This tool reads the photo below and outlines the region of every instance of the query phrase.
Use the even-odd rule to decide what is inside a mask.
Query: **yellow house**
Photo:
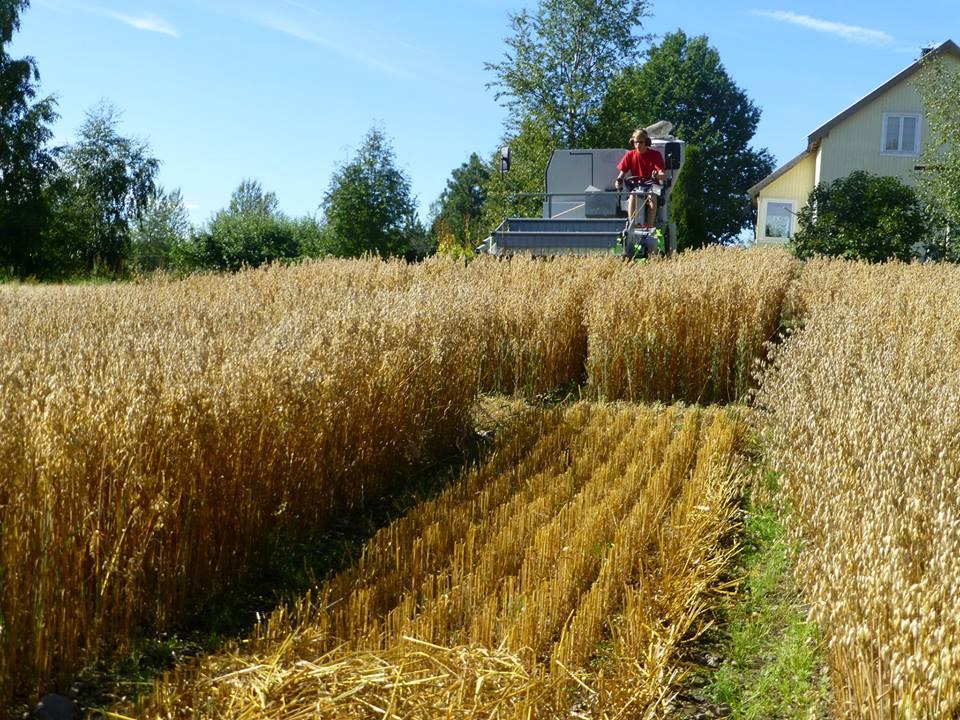
[[[796,214],[806,203],[810,192],[821,182],[828,183],[848,175],[855,170],[864,170],[878,175],[895,176],[908,185],[915,185],[916,167],[929,131],[924,118],[922,102],[915,85],[915,74],[921,65],[919,59],[908,67],[811,133],[804,151],[747,191],[757,211],[756,240],[758,244],[785,243],[796,231]],[[941,54],[947,61],[960,67],[960,47],[948,40],[928,52]]]

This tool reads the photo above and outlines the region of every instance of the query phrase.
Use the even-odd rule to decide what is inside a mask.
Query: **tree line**
[[[33,57],[13,58],[8,49],[30,0],[0,0],[0,279],[70,280],[92,277],[120,278],[153,271],[231,270],[282,260],[324,255],[359,256],[368,253],[405,256],[413,260],[431,251],[429,234],[418,218],[410,180],[398,169],[390,141],[382,129],[374,127],[365,135],[355,155],[336,170],[316,216],[290,217],[280,210],[278,198],[253,179],[242,179],[227,205],[203,224],[193,227],[180,189],[167,190],[157,183],[160,162],[146,142],[121,134],[119,111],[108,103],[89,109],[73,143],[51,148],[51,126],[58,118],[54,97],[39,97],[39,65]]]
[[[541,0],[535,9],[510,14],[503,59],[485,64],[495,98],[508,112],[498,147],[472,152],[452,173],[424,223],[418,216],[410,178],[400,170],[386,130],[374,126],[364,135],[354,156],[336,169],[316,215],[289,217],[280,210],[278,198],[253,179],[241,180],[228,205],[198,227],[191,225],[181,192],[156,183],[160,161],[145,142],[121,135],[118,110],[106,104],[90,109],[72,145],[51,149],[51,126],[57,119],[55,99],[39,97],[39,72],[35,58],[12,58],[7,49],[30,0],[0,0],[0,276],[54,280],[100,275],[112,277],[157,270],[232,269],[305,256],[379,254],[417,259],[433,252],[468,255],[506,215],[540,215],[537,199],[517,200],[518,195],[543,192],[544,168],[554,148],[624,147],[631,131],[664,119],[674,123],[674,133],[687,142],[687,161],[675,187],[673,209],[681,248],[735,241],[755,218],[744,191],[774,170],[771,153],[751,146],[761,111],[732,79],[706,36],[689,37],[682,29],[654,41],[642,28],[651,11],[650,0]],[[499,172],[499,144],[511,146],[513,166],[507,175]],[[949,118],[956,104],[935,104]]]
[[[0,0],[0,274],[55,280],[93,275],[117,276],[160,269],[232,269],[303,256],[380,254],[417,258],[436,251],[468,254],[506,214],[539,213],[539,203],[516,203],[515,194],[543,192],[543,171],[552,149],[566,147],[622,147],[633,128],[668,118],[690,147],[686,168],[675,194],[678,223],[686,246],[729,241],[750,223],[751,211],[742,191],[773,169],[770,154],[749,146],[761,112],[730,78],[705,36],[690,38],[679,30],[652,47],[642,24],[650,15],[649,0],[541,0],[536,9],[510,14],[504,59],[486,64],[495,98],[509,110],[502,140],[513,148],[513,171],[501,177],[496,150],[473,152],[453,171],[442,194],[432,205],[425,225],[418,216],[410,179],[399,168],[386,130],[374,126],[362,139],[354,157],[337,168],[315,216],[292,218],[280,212],[278,198],[253,179],[242,180],[227,205],[199,227],[192,226],[180,191],[163,189],[156,180],[160,163],[145,142],[121,135],[118,110],[106,104],[90,110],[73,143],[63,148],[49,148],[57,108],[53,97],[39,98],[39,72],[35,58],[11,58],[7,49],[30,0]]]

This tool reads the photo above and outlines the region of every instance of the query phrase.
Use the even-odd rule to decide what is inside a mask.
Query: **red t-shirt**
[[[642,153],[634,149],[627,152],[620,161],[617,167],[618,171],[628,171],[628,175],[648,179],[652,177],[655,171],[662,171],[664,166],[663,158],[660,152],[651,148],[647,148],[646,152]]]

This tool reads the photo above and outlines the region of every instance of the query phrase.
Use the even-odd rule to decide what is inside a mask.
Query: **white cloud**
[[[820,19],[787,11],[774,11],[752,10],[750,14],[796,25],[819,32],[834,35],[850,42],[869,45],[886,46],[894,43],[894,38],[887,33],[882,31]]]
[[[376,28],[367,25],[359,38],[353,29],[353,25],[338,14],[342,7],[330,8],[328,3],[321,3],[323,10],[300,0],[277,0],[273,5],[284,4],[288,10],[272,11],[263,8],[269,4],[259,0],[191,0],[196,4],[212,12],[254,24],[316,46],[378,73],[408,80],[417,78],[409,69],[409,53],[399,42],[393,30],[378,32]]]
[[[283,3],[300,11],[311,14],[325,24],[329,24],[331,19],[328,12],[322,12],[317,9],[296,0],[281,0]],[[412,51],[421,54],[425,54],[425,49],[399,39],[392,33],[390,33],[390,42],[394,43],[397,48],[401,48],[407,51]],[[383,46],[384,42],[378,41],[377,44]],[[373,28],[367,27],[368,32],[373,31]],[[374,36],[379,35],[375,31]]]
[[[273,30],[321,47],[334,52],[347,59],[367,66],[372,69],[386,74],[410,79],[411,75],[396,65],[379,60],[375,54],[366,53],[334,41],[314,31],[300,22],[274,14],[257,14],[254,20],[261,25]]]
[[[180,33],[169,23],[158,16],[153,14],[131,15],[115,11],[104,7],[91,5],[73,0],[34,0],[35,4],[43,6],[62,13],[81,12],[109,18],[139,30],[160,33],[176,38],[180,38]]]
[[[163,19],[153,15],[133,16],[104,9],[97,12],[139,30],[154,32],[167,35],[175,38],[179,38],[179,32]]]

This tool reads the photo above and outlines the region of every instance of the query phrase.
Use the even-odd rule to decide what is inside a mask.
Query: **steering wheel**
[[[632,176],[625,179],[625,185],[629,185],[631,190],[641,186],[647,186],[647,187],[658,184],[653,178],[644,178],[637,176]]]

